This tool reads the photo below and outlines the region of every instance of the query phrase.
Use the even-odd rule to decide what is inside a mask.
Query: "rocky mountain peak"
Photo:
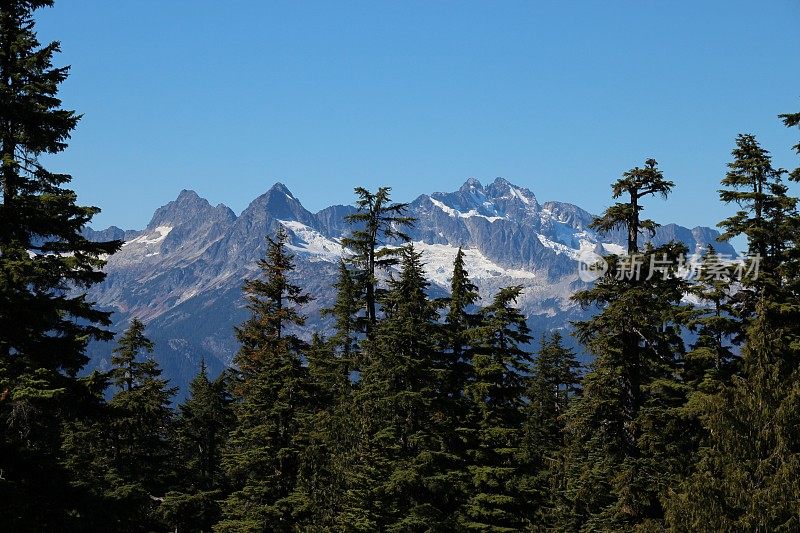
[[[176,199],[157,209],[146,229],[153,229],[157,227],[177,227],[201,219],[216,219],[220,218],[227,219],[235,218],[234,214],[228,207],[221,204],[216,207],[212,206],[207,200],[200,197],[195,191],[183,189]]]

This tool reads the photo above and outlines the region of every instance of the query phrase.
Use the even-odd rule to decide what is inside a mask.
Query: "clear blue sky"
[[[685,225],[713,225],[733,211],[718,204],[716,192],[737,132],[755,133],[783,167],[800,164],[789,148],[800,136],[778,123],[777,113],[800,111],[800,4],[797,0],[751,1],[608,1],[585,2],[485,1],[372,1],[358,2],[173,0],[116,2],[62,0],[39,16],[40,38],[62,40],[61,64],[72,64],[72,74],[61,91],[65,104],[85,114],[67,152],[52,162],[57,169],[71,172],[81,201],[104,209],[93,226],[143,227],[155,209],[189,187],[210,200],[240,210],[277,180],[285,182],[310,210],[351,201],[353,186],[392,185],[397,200],[410,200],[423,191],[453,190],[471,175],[487,183],[499,175],[533,190],[540,200],[567,200],[597,213],[609,203],[609,183],[626,170],[653,156],[678,187],[670,202],[649,201],[647,214],[659,221],[677,221]]]

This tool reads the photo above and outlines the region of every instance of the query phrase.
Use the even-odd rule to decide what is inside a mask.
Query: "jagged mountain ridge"
[[[90,296],[103,308],[114,311],[114,329],[121,332],[134,315],[145,321],[156,346],[156,356],[170,378],[182,388],[195,373],[202,358],[214,372],[228,365],[237,347],[233,329],[247,317],[240,288],[244,280],[256,274],[258,260],[265,255],[267,235],[273,235],[281,226],[287,229],[297,265],[296,280],[316,298],[306,309],[310,325],[324,331],[330,326],[319,310],[331,304],[337,264],[344,251],[339,241],[350,230],[343,217],[355,211],[354,206],[332,206],[315,213],[308,212],[286,186],[278,182],[237,215],[223,204],[213,206],[193,191],[183,190],[175,200],[156,210],[148,226],[142,231],[124,231],[118,228],[86,232],[91,239],[124,239],[124,247],[108,260],[106,281],[92,289]],[[502,286],[519,284],[525,288],[520,304],[529,316],[533,331],[562,327],[586,313],[568,299],[572,292],[586,285],[578,279],[576,258],[583,252],[620,253],[625,240],[620,231],[601,236],[587,227],[594,216],[573,204],[551,201],[540,204],[532,192],[500,178],[485,186],[471,178],[457,192],[424,194],[410,203],[409,214],[419,220],[409,233],[415,246],[423,253],[433,295],[446,295],[454,255],[459,245],[465,249],[467,267],[485,299]],[[674,239],[684,242],[692,253],[712,243],[722,253],[735,253],[728,243],[716,243],[717,231],[703,227],[689,229],[671,223],[659,228],[652,240],[656,245]],[[93,367],[107,368],[111,345],[95,343],[89,348]]]

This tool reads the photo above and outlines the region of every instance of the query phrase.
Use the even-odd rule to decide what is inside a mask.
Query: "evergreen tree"
[[[792,337],[779,323],[772,322],[767,303],[760,301],[743,350],[743,377],[735,376],[732,384],[706,402],[703,421],[709,435],[696,468],[689,478],[673,490],[667,508],[668,525],[674,531],[795,531],[800,529],[800,518],[797,513],[797,503],[800,498],[800,439],[796,430],[800,421],[800,373],[797,366],[797,349],[791,346]]]
[[[99,209],[77,205],[75,193],[65,187],[72,178],[67,174],[46,170],[41,157],[61,153],[80,116],[62,108],[56,92],[68,74],[68,67],[54,67],[52,62],[60,47],[57,42],[41,45],[35,36],[34,11],[52,5],[52,1],[8,0],[0,8],[0,178],[0,391],[0,523],[10,530],[37,530],[57,528],[65,519],[71,505],[69,483],[60,462],[62,421],[80,419],[83,408],[78,399],[91,397],[84,389],[85,383],[76,377],[87,361],[84,351],[89,340],[112,338],[106,330],[109,315],[94,308],[84,291],[104,278],[102,257],[119,249],[120,242],[91,243],[80,233]]]
[[[446,444],[452,438],[446,418],[448,414],[437,410],[437,370],[435,365],[438,338],[437,307],[426,295],[428,284],[424,277],[420,256],[411,246],[402,249],[400,277],[391,281],[389,291],[380,301],[386,317],[378,323],[364,350],[368,357],[359,388],[354,392],[356,434],[363,438],[357,451],[358,461],[350,475],[347,498],[339,523],[349,522],[354,529],[390,531],[449,531],[453,529],[456,505],[452,475],[457,475],[458,458],[452,455]]]
[[[179,415],[175,424],[174,441],[176,448],[176,469],[178,473],[177,485],[174,490],[167,493],[158,511],[164,522],[181,531],[211,531],[211,526],[219,520],[220,512],[218,501],[222,498],[227,485],[221,462],[222,451],[233,422],[233,416],[230,395],[227,390],[224,373],[214,380],[209,379],[204,360],[199,372],[189,385],[189,396],[179,407]]]
[[[359,301],[359,294],[354,275],[343,260],[339,264],[338,280],[334,285],[337,296],[332,308],[322,310],[324,315],[332,316],[334,323],[335,335],[331,338],[331,342],[342,364],[344,364],[346,369],[351,370],[357,367],[358,351],[358,336],[359,330],[357,316],[360,308]]]
[[[460,400],[467,384],[472,378],[472,369],[471,360],[474,350],[472,338],[476,328],[480,322],[480,314],[475,312],[474,307],[479,298],[478,289],[471,281],[465,267],[463,250],[459,248],[454,261],[450,297],[446,300],[447,306],[447,314],[445,318],[445,326],[446,346],[443,363],[444,369],[444,375],[450,377],[452,381],[442,384],[442,395],[456,400]]]
[[[719,191],[720,199],[725,203],[735,203],[741,208],[736,214],[720,222],[719,226],[725,230],[720,238],[725,240],[742,235],[748,238],[748,254],[758,257],[750,260],[759,262],[758,274],[746,282],[747,290],[740,292],[740,312],[743,316],[752,315],[757,297],[763,290],[774,291],[783,283],[777,267],[786,259],[787,242],[791,239],[796,199],[787,195],[788,190],[781,178],[785,171],[773,168],[769,152],[760,146],[753,135],[739,135],[736,140],[736,146],[732,152],[734,160],[728,164],[729,170],[721,182],[724,188]]]
[[[800,443],[797,434],[800,393],[800,369],[797,362],[800,333],[798,325],[796,247],[799,218],[795,208],[797,199],[789,196],[780,179],[782,172],[772,169],[768,154],[749,136],[739,136],[728,176],[722,182],[735,190],[721,191],[721,198],[738,202],[742,209],[723,223],[730,237],[747,235],[749,251],[760,254],[760,269],[742,280],[744,299],[739,299],[739,308],[750,319],[740,327],[746,334],[739,371],[715,393],[704,396],[697,406],[705,436],[696,466],[688,477],[673,490],[667,508],[668,523],[675,531],[706,530],[790,531],[800,529],[800,521],[795,511],[800,493]]]
[[[236,370],[233,392],[235,403],[236,423],[223,456],[223,464],[236,489],[223,503],[224,520],[215,526],[218,531],[288,531],[299,518],[295,515],[302,510],[292,498],[296,487],[300,449],[296,440],[302,419],[309,410],[309,372],[302,364],[301,356],[308,346],[299,337],[287,330],[292,327],[302,327],[306,321],[299,308],[312,300],[300,287],[291,283],[290,277],[294,268],[293,258],[286,249],[287,234],[281,229],[274,239],[268,238],[267,258],[258,262],[263,277],[246,281],[244,287],[251,316],[236,332],[242,346],[234,359]]]
[[[720,385],[729,381],[731,375],[735,373],[739,365],[732,347],[738,339],[734,338],[742,327],[736,316],[736,310],[733,303],[735,267],[717,254],[713,247],[709,246],[696,268],[695,281],[689,291],[700,301],[700,307],[696,308],[687,322],[688,327],[697,333],[697,339],[687,354],[684,369],[684,379],[689,386],[704,394],[717,391]]]
[[[525,318],[514,306],[522,291],[522,287],[509,287],[500,290],[490,305],[482,309],[482,322],[475,334],[478,341],[473,358],[474,381],[467,386],[466,392],[473,405],[475,436],[473,447],[469,451],[469,468],[470,479],[469,497],[461,512],[460,527],[465,530],[496,531],[517,531],[525,525],[526,504],[522,487],[527,471],[519,460],[522,455],[523,437],[522,431],[525,387],[525,374],[529,371],[530,355],[522,348],[532,340]]]
[[[109,404],[111,408],[112,458],[115,472],[119,475],[120,481],[109,498],[116,501],[119,512],[117,529],[134,531],[147,530],[155,518],[154,502],[162,498],[170,481],[170,468],[172,451],[168,440],[171,428],[173,413],[170,407],[171,399],[178,389],[168,387],[168,380],[161,378],[162,371],[156,361],[149,355],[153,350],[153,344],[144,334],[144,324],[135,317],[120,339],[111,359],[112,367],[111,373],[112,383],[118,390]]]
[[[614,197],[629,194],[629,203],[611,206],[593,225],[604,232],[621,226],[628,235],[628,256],[607,256],[611,268],[592,288],[576,293],[573,298],[585,307],[594,306],[600,310],[593,318],[576,324],[576,335],[596,358],[583,381],[583,396],[571,405],[567,418],[567,447],[565,454],[566,495],[572,507],[566,527],[589,530],[657,527],[663,517],[662,500],[664,491],[674,477],[681,473],[688,454],[684,434],[685,422],[679,414],[688,391],[677,378],[683,353],[680,326],[687,312],[680,302],[687,289],[685,281],[676,276],[677,261],[687,252],[682,245],[670,244],[654,249],[649,245],[644,254],[639,254],[638,237],[642,231],[653,232],[657,224],[640,218],[641,198],[656,193],[665,198],[672,188],[652,159],[644,166],[627,172],[612,187]],[[660,272],[647,271],[656,264]]]
[[[358,270],[358,281],[363,291],[366,314],[366,325],[367,331],[374,326],[377,320],[376,307],[378,293],[376,289],[377,281],[376,273],[378,269],[386,269],[398,263],[399,248],[384,246],[393,241],[407,242],[410,238],[403,232],[403,228],[413,226],[414,219],[405,215],[408,205],[404,203],[392,203],[390,197],[391,187],[381,187],[375,194],[364,188],[359,187],[354,190],[358,198],[356,203],[358,211],[346,217],[347,222],[354,226],[351,236],[342,239],[342,245],[353,251],[353,255],[349,260]]]
[[[560,453],[564,445],[564,416],[570,403],[580,392],[579,364],[573,351],[564,346],[561,334],[557,330],[548,338],[543,336],[528,384],[526,394],[528,402],[525,408],[523,457],[522,462],[532,471],[525,488],[529,504],[528,516],[534,527],[543,530],[550,530],[559,525],[562,502],[561,495],[564,489],[560,474],[562,470]]]

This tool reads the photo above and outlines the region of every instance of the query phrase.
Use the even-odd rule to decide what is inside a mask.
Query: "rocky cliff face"
[[[92,239],[124,239],[123,249],[108,260],[106,282],[92,289],[91,297],[101,306],[114,311],[114,329],[121,332],[134,315],[145,321],[156,346],[156,357],[175,384],[183,387],[195,373],[202,358],[214,372],[229,364],[237,348],[233,329],[247,317],[241,292],[242,282],[257,273],[257,261],[264,256],[266,237],[285,227],[297,265],[296,280],[316,298],[306,309],[310,325],[325,331],[330,326],[319,310],[331,304],[337,264],[344,253],[339,240],[350,231],[343,217],[355,210],[353,206],[331,206],[317,213],[308,212],[285,185],[278,183],[253,201],[239,216],[222,204],[215,207],[192,191],[182,191],[176,199],[156,211],[145,230],[128,232],[114,227],[101,231],[86,230]],[[421,195],[410,204],[410,214],[419,220],[410,234],[416,248],[423,253],[433,293],[445,295],[457,247],[464,247],[468,269],[485,299],[503,285],[522,285],[525,289],[520,304],[529,316],[534,331],[564,327],[586,313],[569,300],[569,296],[584,285],[577,277],[577,259],[583,252],[620,253],[625,237],[618,232],[600,236],[588,227],[593,216],[575,205],[559,202],[539,203],[532,192],[500,178],[486,186],[471,178],[456,192]],[[659,228],[652,240],[657,244],[674,240],[682,241],[692,253],[712,243],[720,253],[735,253],[728,243],[716,243],[717,231],[702,227],[690,229],[669,223]],[[108,367],[112,345],[95,344],[90,349],[93,367]]]

